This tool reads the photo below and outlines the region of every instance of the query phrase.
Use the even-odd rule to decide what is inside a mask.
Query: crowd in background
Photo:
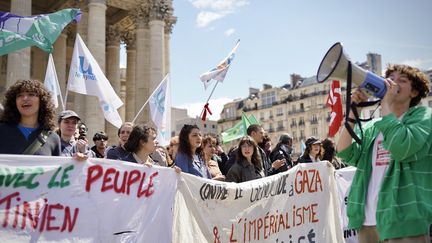
[[[239,144],[226,152],[221,148],[219,136],[210,134],[202,134],[198,126],[191,124],[184,124],[178,136],[172,137],[168,146],[159,146],[157,139],[157,131],[151,126],[126,122],[119,127],[117,143],[108,147],[109,136],[103,131],[95,133],[92,138],[94,145],[90,145],[86,126],[78,114],[71,110],[65,110],[56,115],[51,96],[39,81],[29,80],[21,80],[12,85],[6,92],[0,117],[0,154],[22,154],[72,157],[79,161],[84,161],[88,158],[104,158],[142,164],[149,167],[154,165],[172,167],[179,173],[183,172],[204,178],[237,183],[258,179],[289,170],[299,163],[310,163],[326,161],[337,170],[346,166],[336,155],[335,143],[329,138],[310,137],[306,139],[304,153],[295,161],[292,156],[293,140],[289,133],[282,134],[275,146],[261,125],[253,124],[247,128],[247,135],[240,139]],[[385,82],[387,93],[381,101],[383,118],[366,123],[362,135],[363,143],[354,142],[346,129],[342,129],[337,147],[341,158],[348,164],[357,167],[348,201],[348,217],[350,221],[350,228],[359,229],[359,242],[365,242],[392,239],[385,242],[426,242],[426,234],[432,218],[431,170],[432,113],[430,108],[417,106],[422,98],[429,94],[429,80],[418,70],[402,64],[388,67]],[[352,100],[358,103],[366,101],[368,97],[359,90],[352,93]],[[353,129],[355,125],[354,115],[350,113],[346,122]],[[407,238],[409,241],[392,241],[399,238]]]

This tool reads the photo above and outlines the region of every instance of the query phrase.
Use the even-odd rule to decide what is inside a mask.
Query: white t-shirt
[[[390,158],[390,152],[385,149],[382,144],[384,138],[382,133],[379,133],[375,141],[373,149],[372,158],[372,171],[371,176],[369,182],[367,195],[365,209],[365,219],[363,225],[374,226],[376,225],[376,213],[378,197],[382,182],[385,176],[385,174],[389,166]]]

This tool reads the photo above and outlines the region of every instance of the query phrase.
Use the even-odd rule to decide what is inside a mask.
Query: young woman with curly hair
[[[7,91],[3,100],[4,112],[0,119],[0,133],[3,137],[0,141],[0,153],[5,154],[24,154],[47,155],[60,156],[60,138],[56,133],[52,132],[55,127],[55,108],[51,100],[51,96],[42,83],[36,80],[20,80],[11,86]],[[40,143],[38,146],[33,146],[37,149],[28,149],[37,138]]]

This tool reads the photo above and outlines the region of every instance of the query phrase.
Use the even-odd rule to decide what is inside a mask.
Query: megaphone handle
[[[355,105],[354,104],[351,108],[351,99],[352,81],[352,68],[351,61],[348,61],[347,78],[346,100],[346,107],[345,122],[344,124],[347,130],[351,136],[357,143],[361,145],[362,141],[357,135],[349,124],[349,119],[350,121],[349,114],[351,109],[352,108],[355,118],[355,124],[356,122],[359,126],[361,134],[362,139],[363,137],[363,132],[361,124],[359,120],[359,116]]]

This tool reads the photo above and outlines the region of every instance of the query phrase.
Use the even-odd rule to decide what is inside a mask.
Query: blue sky
[[[362,62],[366,60],[366,54],[370,52],[382,55],[383,70],[387,63],[405,63],[424,69],[432,68],[432,0],[375,0],[353,1],[339,0],[317,1],[263,0],[174,0],[174,15],[179,18],[171,36],[171,54],[172,106],[177,107],[188,108],[188,115],[193,116],[199,115],[201,110],[211,91],[211,87],[205,90],[199,78],[200,74],[214,67],[230,52],[237,40],[241,40],[236,56],[224,82],[217,85],[209,103],[214,114],[210,117],[211,121],[218,119],[224,103],[237,98],[247,97],[249,87],[261,88],[264,82],[278,87],[290,81],[290,73],[296,73],[306,77],[314,75],[326,51],[336,42],[342,42],[346,51],[354,62]]]

